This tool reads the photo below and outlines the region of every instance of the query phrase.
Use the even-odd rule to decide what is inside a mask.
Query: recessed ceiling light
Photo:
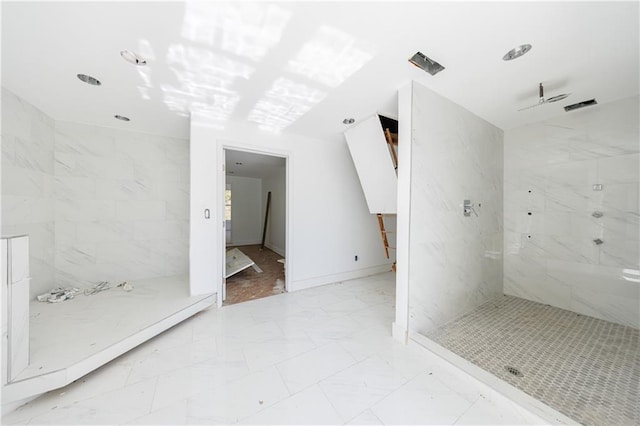
[[[530,51],[532,47],[531,44],[524,44],[512,49],[504,55],[502,59],[506,61],[509,61],[518,58],[523,55]]]
[[[353,124],[355,121],[355,119],[353,118],[346,118],[343,120],[343,124],[347,125],[349,124]]]
[[[101,82],[95,78],[84,74],[77,74],[77,78],[86,83],[92,85],[97,86],[101,85]]]
[[[115,118],[119,120],[127,122],[131,119],[125,116],[119,115],[114,115],[114,119]]]
[[[134,64],[135,65],[142,66],[147,64],[147,61],[136,53],[128,50],[124,50],[120,52],[120,53],[123,59],[130,63]]]

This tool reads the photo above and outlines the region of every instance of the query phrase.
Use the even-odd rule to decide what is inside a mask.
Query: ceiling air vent
[[[432,75],[434,75],[443,70],[445,70],[443,66],[420,52],[418,52],[410,58],[409,61],[410,62],[419,68],[420,68]]]
[[[564,107],[565,111],[567,112],[571,111],[585,107],[598,104],[597,103],[596,99],[592,99],[590,100],[584,101],[570,105]]]

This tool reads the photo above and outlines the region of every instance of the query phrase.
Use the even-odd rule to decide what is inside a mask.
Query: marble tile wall
[[[187,273],[188,261],[189,146],[187,141],[115,129],[66,122],[56,122],[55,131],[55,277],[58,284],[85,286],[103,280],[117,282],[183,274]]]
[[[639,101],[637,96],[564,114],[557,118],[505,131],[504,178],[505,260],[504,265],[504,285],[505,293],[626,325],[640,328],[639,175],[640,162]],[[593,212],[602,212],[602,218],[592,217]],[[595,184],[603,185],[601,192],[593,189]],[[594,239],[601,239],[604,243],[596,245]]]
[[[187,141],[109,128],[55,121],[34,107],[3,88],[2,93],[2,235],[26,234],[30,235],[31,298],[58,285],[86,287],[103,280],[114,282],[183,274],[188,271],[189,169],[189,146]]]
[[[51,288],[54,283],[54,187],[54,120],[30,104],[22,100],[6,89],[2,87],[2,190],[2,215],[1,234],[5,236],[28,234],[30,243],[31,293],[33,295]]]
[[[409,300],[409,328],[419,333],[426,333],[492,299],[502,295],[502,253],[503,249],[502,216],[503,135],[502,131],[457,105],[415,82],[412,86],[411,142],[412,146],[410,229]],[[466,198],[471,200],[477,213],[466,218],[463,214],[463,202]]]

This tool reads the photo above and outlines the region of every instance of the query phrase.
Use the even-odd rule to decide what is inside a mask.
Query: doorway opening
[[[286,276],[285,272],[287,231],[287,157],[230,149],[224,149],[225,175],[224,218],[225,230],[224,234],[225,244],[223,264],[223,306],[240,303],[286,292]]]

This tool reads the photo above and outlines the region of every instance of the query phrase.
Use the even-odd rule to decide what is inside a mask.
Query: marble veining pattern
[[[54,165],[54,121],[29,103],[25,102],[3,87],[2,96],[2,235],[29,235],[31,275],[30,290],[31,296],[50,288],[54,285]]]
[[[412,137],[404,142],[412,144],[411,202],[409,295],[410,329],[422,333],[441,325],[502,293],[502,258],[503,254],[502,215],[502,131],[470,113],[452,102],[437,95],[418,83],[412,83]],[[465,218],[462,205],[465,199],[471,200],[477,213]]]
[[[389,328],[394,316],[394,273],[373,276],[204,311],[64,388],[51,392],[2,417],[2,424],[290,424],[546,424],[543,420],[462,372],[417,344],[401,345],[392,339]]]
[[[120,281],[185,274],[188,266],[189,147],[188,141],[74,123],[56,122],[34,107],[3,88],[2,97],[2,234],[26,234],[30,236],[30,258],[32,277],[30,294],[33,298],[57,285],[89,286],[103,280]]]
[[[640,328],[640,206],[638,202],[640,177],[640,141],[638,96],[563,115],[557,118],[507,131],[505,135],[504,178],[504,235],[506,251],[504,263],[504,289],[505,293],[571,310],[633,327]],[[602,191],[593,190],[594,184],[602,184]],[[602,212],[602,217],[592,217],[593,212]],[[594,244],[595,238],[604,241],[601,245]]]
[[[56,241],[56,280],[74,285],[85,286],[100,280],[121,281],[184,274],[187,269],[188,222],[186,216],[178,217],[171,213],[179,207],[188,211],[188,144],[182,140],[72,123],[58,122],[55,130],[56,152],[56,222],[64,225],[64,237]],[[172,168],[176,172],[164,173]]]
[[[102,280],[128,280],[184,274],[187,269],[188,219],[188,143],[182,140],[72,123],[56,122],[3,88],[2,169],[2,234],[26,234],[30,235],[32,275],[31,298],[57,285],[87,286]]]

